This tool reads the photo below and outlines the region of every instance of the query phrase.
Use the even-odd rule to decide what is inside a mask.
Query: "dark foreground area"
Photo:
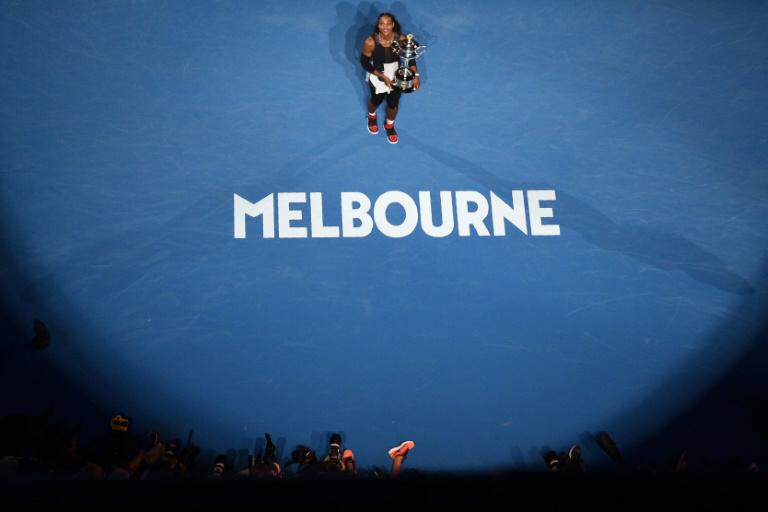
[[[665,508],[705,510],[738,510],[755,507],[764,501],[767,480],[765,476],[734,476],[725,474],[693,475],[670,477],[646,477],[634,475],[553,475],[507,473],[470,476],[448,476],[434,475],[396,480],[346,480],[333,478],[312,480],[255,481],[116,482],[86,483],[25,480],[1,483],[0,488],[4,502],[28,506],[69,506],[85,509],[107,507],[112,511],[151,505],[170,505],[192,509],[240,505],[359,506],[375,508],[430,506],[492,506],[496,508],[552,509],[587,507],[591,509],[630,510]]]

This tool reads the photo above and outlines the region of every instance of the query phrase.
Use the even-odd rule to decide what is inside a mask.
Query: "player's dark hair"
[[[394,32],[398,34],[402,34],[401,26],[399,22],[393,14],[388,12],[382,12],[378,17],[374,26],[374,30],[371,36],[374,36],[379,33],[378,25],[382,18],[386,16],[391,18],[394,24]]]

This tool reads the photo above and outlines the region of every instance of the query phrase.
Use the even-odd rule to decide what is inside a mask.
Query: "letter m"
[[[262,216],[263,238],[274,238],[274,198],[272,193],[254,204],[235,193],[234,196],[234,238],[238,239],[242,239],[246,238],[246,216],[255,217]]]

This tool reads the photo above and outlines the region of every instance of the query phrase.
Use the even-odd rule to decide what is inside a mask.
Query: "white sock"
[[[392,125],[394,124],[394,120],[386,119],[386,124],[388,125]]]
[[[376,112],[370,113],[369,111],[368,116],[372,118],[376,117]]]

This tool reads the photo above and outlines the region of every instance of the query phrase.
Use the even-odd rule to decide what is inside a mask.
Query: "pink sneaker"
[[[389,450],[388,453],[391,459],[395,459],[396,457],[401,456],[405,457],[409,451],[415,447],[415,443],[412,441],[405,441],[399,445]]]

